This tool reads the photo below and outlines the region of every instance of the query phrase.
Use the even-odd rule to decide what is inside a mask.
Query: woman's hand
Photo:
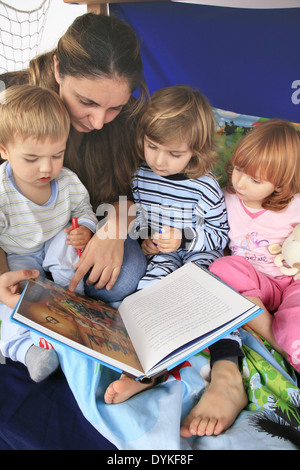
[[[94,284],[96,288],[100,289],[105,286],[107,290],[111,289],[116,281],[121,269],[123,261],[125,239],[101,239],[97,232],[91,239],[87,245],[79,261],[76,265],[76,272],[70,283],[69,288],[70,291],[74,291],[78,283],[91,268],[91,271],[87,280],[88,284],[92,285]]]
[[[113,205],[105,218],[105,223],[97,231],[95,235],[91,238],[76,265],[76,272],[71,281],[69,287],[69,291],[74,291],[81,279],[90,271],[87,283],[94,286],[98,289],[105,287],[108,291],[113,287],[119,275],[122,266],[124,253],[124,244],[127,237],[129,225],[135,220],[136,214],[136,208],[134,204],[126,199]]]
[[[0,299],[2,303],[13,309],[16,305],[20,297],[20,293],[19,284],[22,281],[26,281],[30,279],[36,279],[40,274],[38,270],[25,270],[11,271],[0,275]]]

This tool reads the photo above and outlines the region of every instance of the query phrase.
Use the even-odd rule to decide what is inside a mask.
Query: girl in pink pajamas
[[[268,245],[275,243],[281,244],[285,239],[300,222],[300,140],[294,127],[285,121],[272,119],[261,124],[249,132],[237,145],[228,168],[228,184],[224,194],[228,214],[230,247],[232,256],[227,256],[217,259],[208,267],[211,272],[261,307],[263,312],[247,324],[264,338],[277,350],[289,360],[296,370],[300,373],[300,281],[281,274],[280,270],[274,264],[274,255],[269,254]],[[198,434],[217,434],[229,427],[248,402],[239,374],[234,374],[236,369],[231,367],[230,360],[216,362],[210,373],[214,374],[217,370],[218,375],[210,385],[200,400],[189,413],[181,425],[181,435],[187,437]],[[228,359],[227,346],[233,344],[234,338],[230,335],[222,340],[224,345],[223,356]],[[222,369],[215,369],[219,364]]]
[[[229,170],[229,181],[224,194],[228,213],[230,246],[232,256],[226,256],[215,261],[210,267],[210,271],[257,304],[262,307],[263,313],[249,322],[249,326],[263,337],[291,363],[296,370],[300,373],[300,280],[294,280],[292,276],[283,276],[278,267],[274,263],[274,256],[268,250],[269,245],[276,243],[281,245],[296,225],[300,223],[300,140],[294,127],[285,121],[272,119],[261,124],[246,135],[237,146],[233,154]]]

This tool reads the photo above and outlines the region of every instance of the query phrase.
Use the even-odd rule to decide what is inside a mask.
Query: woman
[[[130,221],[127,210],[132,204],[128,198],[132,171],[136,168],[136,157],[133,143],[135,118],[146,95],[146,87],[137,39],[131,27],[115,17],[89,13],[78,17],[59,41],[56,49],[31,61],[28,70],[3,74],[0,78],[7,87],[17,83],[29,83],[53,89],[60,95],[66,106],[70,115],[72,125],[65,155],[65,165],[76,173],[88,189],[93,207],[97,214],[103,217],[103,223],[101,227],[90,241],[77,265],[77,271],[70,285],[70,290],[74,290],[80,280],[86,275],[87,294],[109,302],[118,301],[135,290],[138,281],[145,271],[146,262],[137,242],[127,236]],[[8,271],[3,251],[0,257],[0,272]],[[131,93],[136,90],[140,90],[139,99],[134,99]],[[127,196],[120,211],[119,196]],[[107,237],[110,229],[114,230],[115,238]]]

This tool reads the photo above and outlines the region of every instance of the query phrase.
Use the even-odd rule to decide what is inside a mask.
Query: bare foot
[[[242,410],[248,404],[248,398],[243,386],[241,373],[236,365],[232,361],[216,361],[211,372],[211,381],[202,397],[182,423],[180,434],[184,437],[189,437],[193,435],[204,436],[217,435],[229,428]]]
[[[110,404],[114,404],[121,403],[125,401],[131,397],[147,389],[152,387],[155,383],[155,378],[149,383],[144,383],[133,379],[125,375],[121,375],[120,379],[111,383],[108,387],[104,395],[104,399],[105,403]]]

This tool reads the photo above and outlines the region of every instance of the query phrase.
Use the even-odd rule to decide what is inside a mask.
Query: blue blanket
[[[167,374],[161,383],[121,404],[108,405],[104,403],[103,396],[108,384],[119,377],[118,373],[102,366],[97,362],[59,344],[54,345],[59,356],[62,368],[75,398],[86,419],[104,436],[119,449],[126,450],[216,450],[243,449],[267,450],[274,449],[291,450],[300,448],[300,393],[294,372],[281,357],[251,331],[241,329],[244,347],[243,375],[249,398],[249,404],[230,428],[219,436],[180,438],[180,423],[199,398],[199,394],[203,392],[210,369],[208,352],[204,351]],[[40,336],[33,334],[35,344],[39,344]]]

